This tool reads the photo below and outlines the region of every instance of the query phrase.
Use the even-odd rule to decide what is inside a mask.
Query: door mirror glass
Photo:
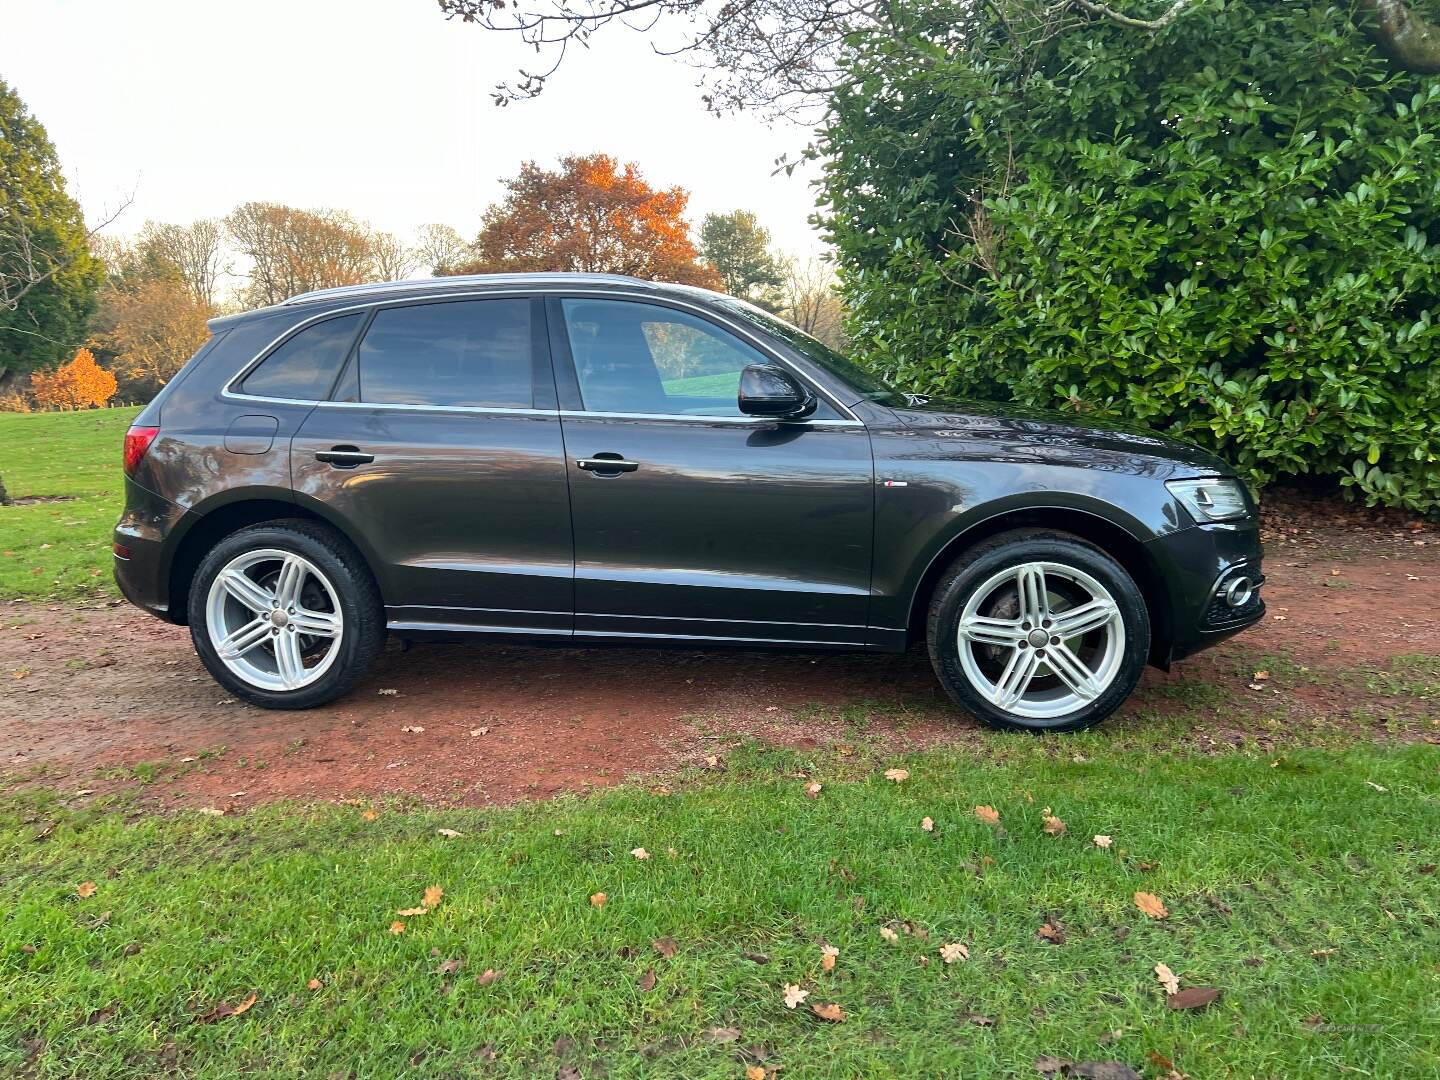
[[[814,395],[787,371],[775,366],[763,364],[751,364],[741,371],[738,394],[738,405],[741,412],[747,415],[782,418],[801,418],[815,411],[817,401]]]

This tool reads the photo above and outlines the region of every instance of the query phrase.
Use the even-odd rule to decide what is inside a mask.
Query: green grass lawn
[[[111,577],[111,531],[122,509],[123,493],[121,463],[123,436],[138,407],[62,413],[0,414],[0,446],[7,448],[0,460],[0,474],[12,499],[52,496],[70,497],[60,501],[42,501],[26,505],[0,506],[0,598],[73,598],[96,590],[115,591]]]
[[[468,1076],[745,1077],[747,1066],[780,1067],[779,1079],[865,1076],[1034,1077],[1037,1057],[1122,1061],[1145,1076],[1168,1076],[1167,1058],[1188,1077],[1433,1077],[1440,1072],[1440,897],[1434,872],[1440,810],[1434,747],[1189,756],[1105,751],[1103,740],[996,740],[986,759],[945,750],[877,764],[822,751],[805,757],[751,746],[730,755],[726,772],[677,778],[668,793],[634,788],[499,811],[384,809],[371,821],[356,807],[266,807],[235,817],[137,815],[120,806],[68,810],[54,793],[8,794],[0,806],[0,1074],[43,1077],[194,1076]],[[1164,962],[1186,987],[1219,987],[1219,1000],[1200,1011],[1170,1010],[1153,968]],[[1152,920],[1136,909],[1135,892],[1158,895],[1170,916]],[[399,916],[435,884],[444,898],[429,914]],[[254,996],[247,1012],[203,1022],[207,1011]],[[781,1002],[786,983],[810,991],[797,1010]],[[838,1003],[845,1019],[826,1023],[807,1008]],[[1062,836],[1041,829],[1046,807],[1069,826]],[[964,943],[970,958],[943,963],[941,945]],[[999,811],[1000,829],[976,819],[977,803]],[[1036,936],[1047,920],[1064,931],[1060,945]],[[833,972],[822,970],[823,945],[839,949]],[[888,765],[909,768],[904,783],[884,779]]]

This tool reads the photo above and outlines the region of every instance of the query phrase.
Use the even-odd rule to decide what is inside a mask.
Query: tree
[[[788,321],[834,348],[840,349],[845,343],[843,309],[836,291],[833,267],[815,258],[786,260],[781,312]]]
[[[719,275],[699,262],[684,215],[690,197],[681,187],[655,191],[643,179],[634,163],[622,166],[606,154],[562,157],[558,171],[546,171],[531,161],[524,164],[519,175],[505,181],[506,197],[487,211],[472,260],[453,269],[458,273],[565,271],[623,274],[643,278],[711,287],[719,286]]]
[[[344,212],[328,210],[309,211],[271,203],[249,202],[239,207],[224,220],[227,229],[238,250],[250,263],[250,281],[242,299],[251,306],[273,305],[301,292],[361,283],[375,278],[375,256],[368,229]]]
[[[27,112],[20,98],[0,80],[0,375],[8,369],[24,371],[56,362],[83,341],[86,322],[94,310],[96,293],[103,279],[103,266],[88,252],[88,234],[79,205],[67,194],[57,155],[42,125]]]
[[[373,232],[369,238],[374,266],[374,274],[377,279],[383,281],[403,280],[410,276],[419,266],[419,256],[415,249],[408,247],[393,234],[386,232]]]
[[[419,229],[415,250],[420,265],[430,270],[434,277],[454,273],[454,268],[466,262],[473,254],[470,247],[453,227],[445,224],[426,224]]]
[[[141,232],[137,246],[138,261],[147,269],[149,277],[172,277],[182,283],[197,303],[214,310],[216,280],[227,268],[224,260],[222,227],[219,221],[212,219],[200,219],[187,226],[152,222],[147,222]]]
[[[728,214],[706,214],[700,229],[700,252],[703,259],[720,274],[724,291],[732,295],[758,304],[768,310],[779,310],[780,300],[777,290],[785,281],[780,263],[769,250],[770,233],[759,225],[755,213],[743,210],[736,210]]]
[[[172,280],[156,279],[133,288],[108,291],[99,318],[107,328],[97,336],[97,343],[112,355],[111,367],[123,382],[127,395],[146,400],[158,392],[209,337],[206,322],[212,312],[210,306],[198,300],[187,286]]]
[[[36,371],[31,374],[32,393],[37,403],[44,407],[74,409],[104,406],[117,392],[117,383],[114,375],[99,366],[88,349],[82,348],[76,351],[72,360],[51,373]]]
[[[706,104],[715,109],[754,108],[772,115],[824,111],[831,94],[858,86],[852,67],[856,56],[888,56],[895,70],[944,62],[945,51],[932,48],[935,37],[945,36],[947,44],[965,42],[974,19],[1002,21],[1016,41],[1120,27],[1137,34],[1158,35],[1186,20],[1223,20],[1224,0],[1056,0],[913,0],[903,5],[857,0],[732,0],[720,5],[703,5],[696,0],[437,0],[445,18],[520,37],[541,58],[540,65],[494,87],[496,104],[536,96],[560,67],[572,43],[589,49],[596,34],[613,24],[656,36],[675,26],[680,34],[655,46],[659,53],[695,59],[708,70]],[[1417,0],[1352,0],[1353,20],[1396,67],[1419,73],[1440,72],[1440,27],[1417,12]],[[930,25],[929,39],[906,36],[917,16]]]
[[[897,67],[879,56],[856,67],[856,89],[839,94],[816,151],[825,156],[826,228],[835,247],[855,340],[863,358],[917,392],[983,397],[1128,419],[1213,447],[1258,480],[1308,474],[1352,488],[1370,500],[1425,511],[1440,509],[1440,208],[1436,198],[1440,82],[1399,70],[1376,53],[1345,9],[1315,3],[1227,0],[1179,16],[1142,48],[1133,29],[1107,19],[1084,34],[1034,35],[994,13],[972,25],[967,40],[926,66]],[[948,35],[949,30],[917,25],[906,33]]]

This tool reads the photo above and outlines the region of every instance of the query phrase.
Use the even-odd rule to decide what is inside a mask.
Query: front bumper
[[[1168,654],[1151,658],[1164,665],[1214,645],[1261,620],[1266,610],[1260,591],[1265,579],[1261,569],[1262,553],[1257,520],[1250,520],[1233,524],[1199,525],[1157,538],[1146,545],[1170,592]],[[1242,599],[1244,590],[1238,587],[1243,579],[1250,583],[1249,596]]]

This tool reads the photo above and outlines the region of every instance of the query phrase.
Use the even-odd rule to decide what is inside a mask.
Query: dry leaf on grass
[[[446,838],[460,838],[463,834],[459,831],[447,828],[437,828],[437,834]]]
[[[607,895],[603,892],[596,892],[589,897],[590,905],[595,908],[602,908],[605,904],[607,900]]]
[[[935,827],[933,820],[927,816],[921,819],[920,828],[924,831],[929,832],[933,832]]]
[[[1067,940],[1067,935],[1062,927],[1052,921],[1048,921],[1037,929],[1037,936],[1041,939],[1057,945],[1065,944]]]
[[[1000,824],[1000,816],[997,810],[990,806],[986,805],[976,805],[974,812],[975,816],[981,821],[986,824],[994,826]]]
[[[1179,992],[1179,982],[1177,977],[1165,963],[1157,963],[1154,967],[1154,973],[1169,995],[1173,995]]]
[[[1147,916],[1153,919],[1162,920],[1168,917],[1168,911],[1162,901],[1156,895],[1146,892],[1135,892],[1134,901],[1138,909]]]
[[[785,984],[782,991],[782,1000],[787,1008],[794,1009],[809,996],[809,991],[802,989],[797,985],[791,984]]]
[[[1045,833],[1052,836],[1059,836],[1064,834],[1067,830],[1065,823],[1058,816],[1054,816],[1047,807],[1043,815],[1043,823],[1042,828]]]
[[[432,908],[438,906],[444,895],[444,889],[436,884],[426,887],[422,900],[423,907]]]
[[[82,898],[87,898],[95,894],[97,890],[97,884],[93,881],[87,881],[80,884],[76,889],[76,894]]]
[[[429,909],[423,906],[415,907],[397,910],[395,914],[407,917],[425,915],[429,913]]]
[[[638,847],[631,849],[630,853],[636,860],[646,860],[650,858],[649,852],[643,847]]]
[[[482,986],[490,985],[501,977],[501,973],[491,968],[486,968],[476,979],[477,983]]]
[[[957,942],[942,945],[938,951],[946,964],[951,964],[958,960],[968,960],[970,955],[967,947],[962,943]]]
[[[893,943],[898,941],[898,934],[894,930],[887,926],[882,926],[878,927],[880,935],[887,941]]]
[[[637,986],[642,992],[647,992],[653,989],[657,981],[657,977],[653,968],[646,970],[637,980]]]
[[[745,1075],[747,1080],[767,1080],[767,1073],[764,1067],[756,1065],[747,1066]]]
[[[322,984],[320,980],[315,978],[313,978],[308,981],[307,985],[308,989],[314,991],[321,988]]]
[[[822,1004],[812,1004],[810,1007],[813,1014],[822,1019],[832,1023],[842,1023],[845,1019],[845,1015],[838,1003],[826,1003]]]
[[[834,970],[839,952],[838,948],[830,945],[825,945],[821,947],[821,962],[822,970],[828,972]]]
[[[210,1023],[222,1019],[243,1014],[253,1006],[257,999],[257,995],[253,993],[236,1005],[232,1006],[224,1002],[218,1004],[210,1010],[196,1018],[197,1022],[204,1023]]]
[[[1211,987],[1191,987],[1167,996],[1166,1003],[1167,1007],[1173,1010],[1190,1010],[1202,1008],[1217,1000],[1220,995],[1220,989]]]
[[[365,809],[361,815],[363,820],[368,821],[375,821],[378,817],[378,812],[372,809]]]
[[[1098,834],[1093,837],[1093,844],[1099,848],[1108,850],[1112,845],[1112,836],[1103,834]]]
[[[389,927],[389,932],[394,935],[398,935],[404,932],[405,928],[405,922],[396,919]]]
[[[741,1029],[733,1027],[712,1027],[706,1031],[705,1038],[710,1042],[723,1044],[738,1041],[742,1034]]]
[[[910,775],[908,770],[901,768],[892,768],[887,770],[884,773],[885,778],[893,782],[898,783],[905,781]]]
[[[804,789],[804,793],[807,798],[816,799],[824,786],[820,782],[816,781],[806,785]]]
[[[672,937],[665,937],[652,941],[652,948],[667,959],[673,958],[678,951],[678,945]]]

